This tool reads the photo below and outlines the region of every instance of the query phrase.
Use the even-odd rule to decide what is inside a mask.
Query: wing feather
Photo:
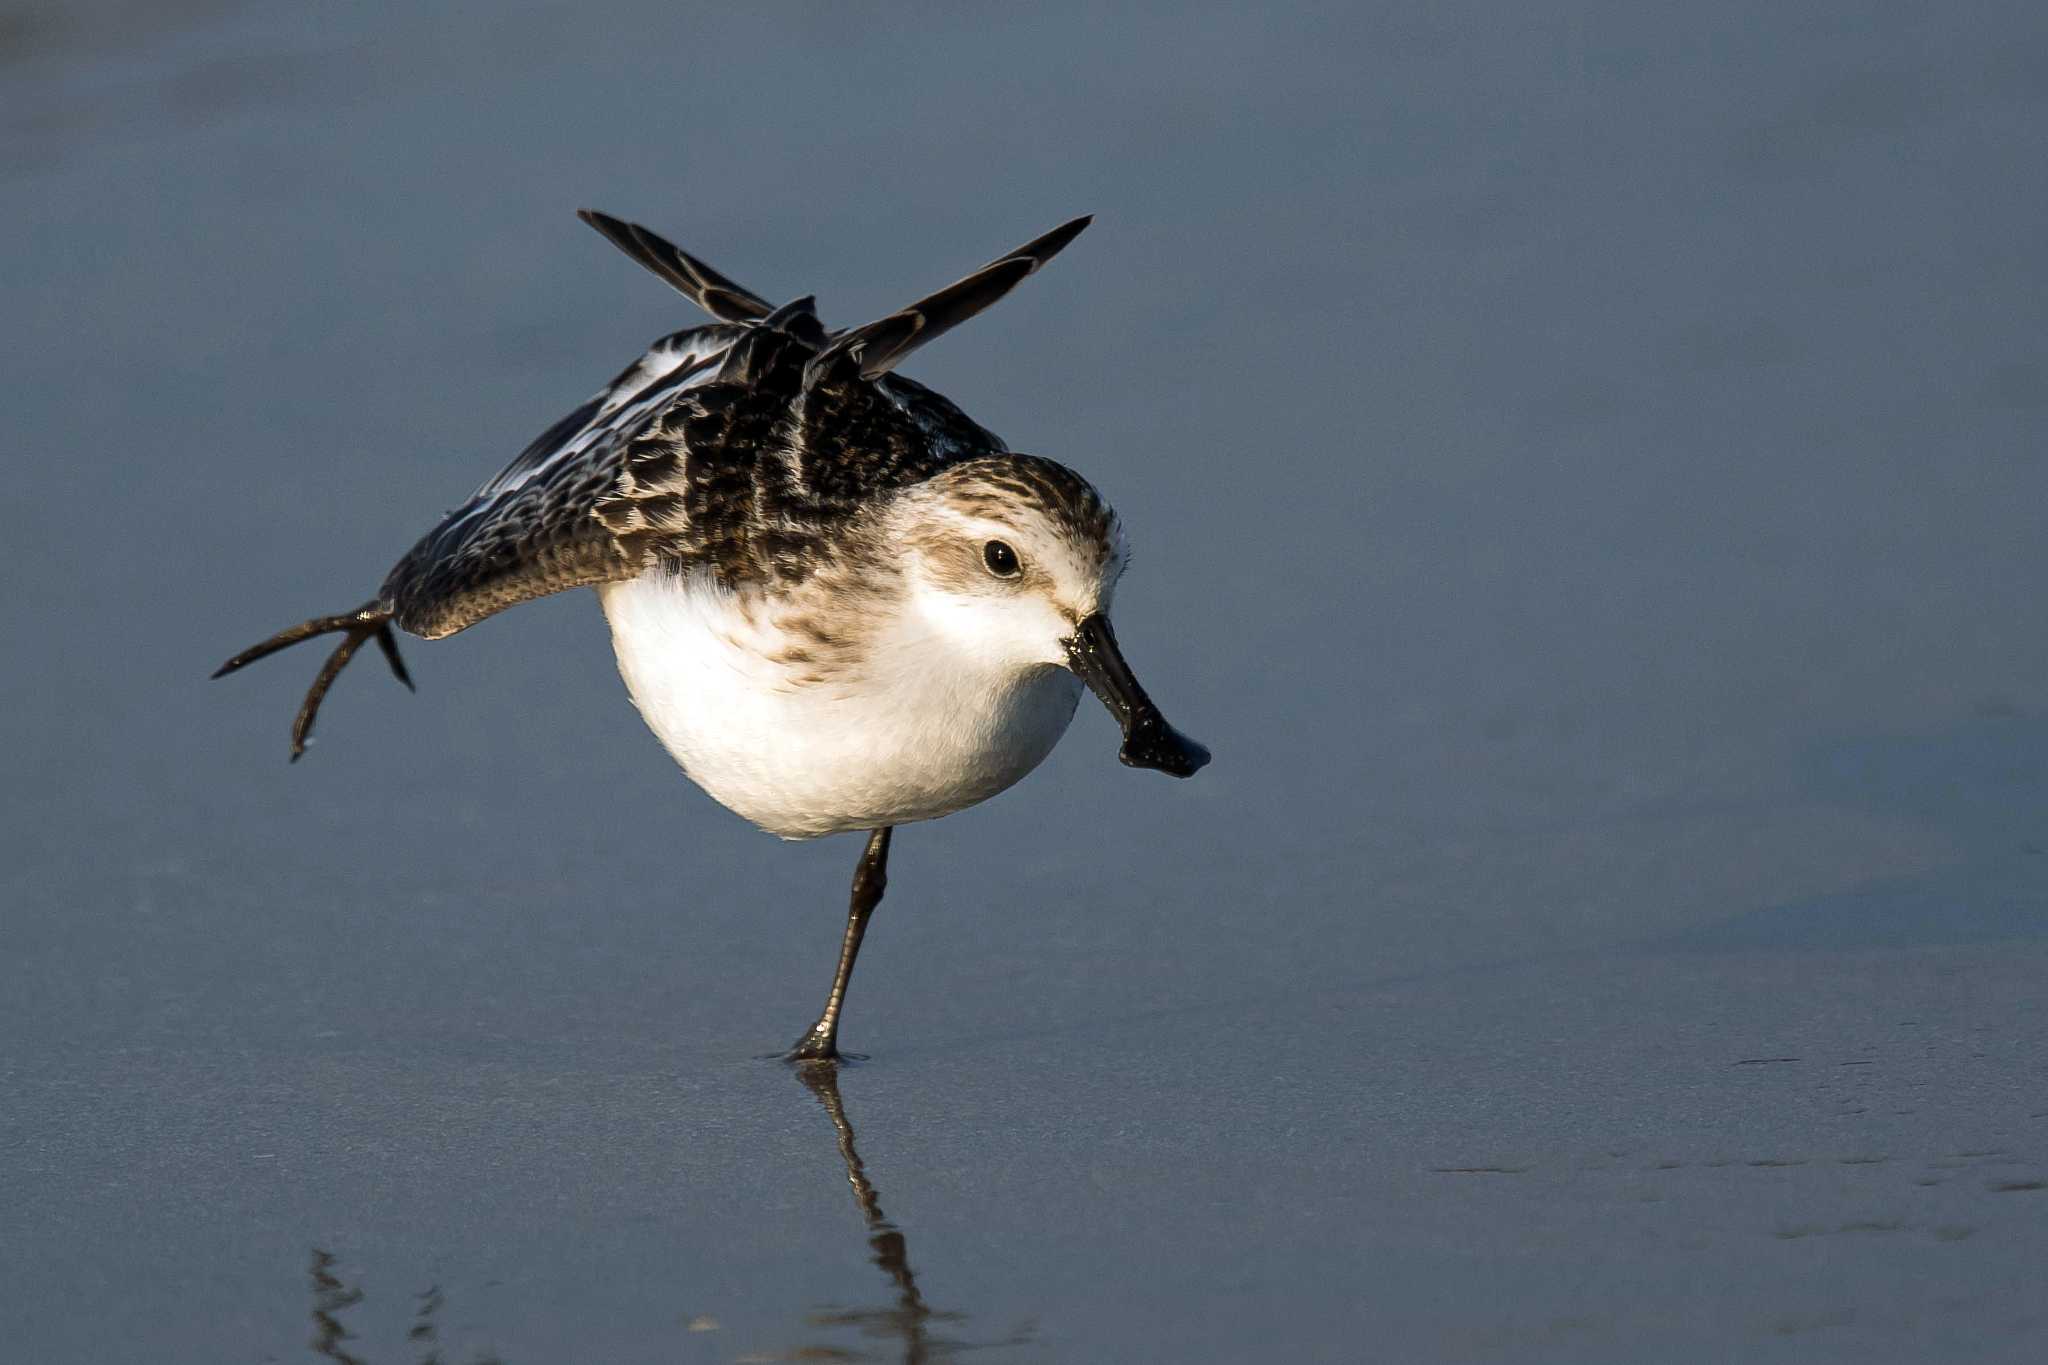
[[[696,377],[699,368],[720,357],[750,329],[744,325],[712,324],[680,331],[658,339],[636,360],[582,405],[550,427],[472,495],[471,501],[516,489],[554,461],[576,459],[614,427],[630,421],[679,389],[667,381]]]
[[[596,516],[597,504],[617,490],[625,470],[624,449],[631,436],[692,389],[710,381],[731,342],[752,328],[714,324],[663,337],[605,388],[554,425],[415,545],[387,577],[380,594],[404,630],[431,639],[450,635],[509,606],[566,589],[635,575],[645,557],[618,540]]]
[[[644,226],[589,209],[578,210],[578,217],[607,238],[625,254],[718,319],[728,322],[748,322],[768,316],[774,306]]]
[[[829,335],[807,296],[776,309],[646,230],[588,211],[582,216],[637,260],[725,321],[678,332],[657,341],[599,392],[549,428],[418,543],[392,570],[373,605],[410,633],[440,639],[520,602],[576,587],[634,577],[657,564],[710,564],[726,580],[799,578],[812,570],[830,535],[883,491],[927,478],[948,463],[1005,449],[1002,442],[940,396],[889,372],[919,346],[991,305],[1078,235],[1090,219],[1075,220],[1016,249],[947,288],[865,327]]]
[[[846,369],[872,381],[891,371],[917,349],[994,304],[1068,245],[1092,222],[1092,214],[1071,221],[1007,253],[951,285],[881,319],[841,333],[812,362],[806,374],[807,386]]]

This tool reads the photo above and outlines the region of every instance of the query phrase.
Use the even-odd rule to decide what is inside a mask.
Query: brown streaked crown
[[[1092,557],[1099,568],[1121,552],[1120,527],[1116,513],[1093,485],[1072,470],[1046,457],[1005,452],[964,461],[941,470],[928,481],[932,493],[965,514],[1003,522],[1020,507],[1038,511],[1078,552]]]

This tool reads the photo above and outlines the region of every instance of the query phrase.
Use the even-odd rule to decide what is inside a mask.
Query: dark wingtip
[[[1094,216],[1084,214],[1008,252],[944,288],[876,321],[843,332],[806,365],[803,382],[806,389],[854,373],[867,380],[875,380],[895,369],[909,354],[993,305],[1064,249],[1092,222]]]
[[[577,210],[577,217],[582,221],[629,255],[635,253],[634,235],[635,225],[600,211],[585,208]]]
[[[1085,214],[1066,223],[1045,234],[1022,249],[1017,254],[1031,254],[1042,264],[1063,249],[1092,224],[1094,214]]]
[[[773,311],[771,304],[645,226],[586,208],[577,210],[577,217],[602,235],[627,256],[720,320],[735,322],[754,321]]]

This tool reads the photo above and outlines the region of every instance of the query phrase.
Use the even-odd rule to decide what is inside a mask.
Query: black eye
[[[1021,569],[1016,553],[1010,545],[1000,540],[990,540],[984,547],[983,556],[985,564],[991,574],[1000,578],[1015,577]]]

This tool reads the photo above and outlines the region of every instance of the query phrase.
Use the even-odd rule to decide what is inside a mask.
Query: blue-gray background
[[[337,1314],[362,1360],[417,1359],[404,1333],[429,1285],[450,1360],[730,1360],[905,1349],[824,1109],[764,1053],[796,1035],[824,988],[855,844],[776,845],[688,786],[627,705],[587,593],[540,603],[413,655],[417,698],[365,663],[339,684],[308,762],[285,766],[285,727],[318,658],[302,652],[210,684],[218,659],[280,625],[359,602],[421,529],[651,338],[692,314],[569,216],[585,203],[646,220],[774,299],[814,290],[830,319],[865,320],[1078,211],[1099,221],[1051,270],[910,367],[1012,441],[1087,471],[1120,506],[1138,547],[1118,621],[1141,677],[1218,761],[1186,785],[1116,766],[1113,726],[1092,704],[1040,774],[976,812],[905,832],[850,1009],[846,1113],[942,1337],[1017,1360],[2037,1360],[2048,1347],[2048,544],[2047,11],[2037,4],[1170,8],[626,6],[73,4],[0,8],[0,308],[6,339],[0,725],[0,1355],[38,1361],[295,1359],[308,1349],[313,1248],[366,1297]]]

